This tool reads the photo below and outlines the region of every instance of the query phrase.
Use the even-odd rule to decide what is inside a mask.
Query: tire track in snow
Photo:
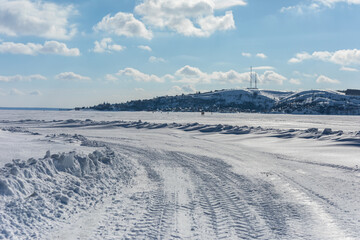
[[[199,201],[199,205],[208,217],[209,228],[213,228],[217,238],[221,239],[225,238],[254,239],[261,239],[264,231],[264,229],[260,221],[258,221],[249,208],[244,196],[241,195],[242,188],[239,188],[233,184],[237,179],[226,177],[229,166],[219,160],[196,156],[189,156],[182,153],[172,153],[176,162],[181,164],[185,167],[190,169],[193,173],[192,177],[198,182]]]
[[[170,235],[169,230],[174,221],[175,206],[172,201],[168,199],[164,191],[164,180],[155,167],[159,165],[159,159],[163,158],[162,153],[152,150],[146,150],[123,145],[119,146],[118,144],[110,144],[115,147],[121,148],[121,151],[126,152],[135,159],[137,159],[139,164],[145,169],[148,180],[155,186],[154,188],[144,192],[137,192],[142,195],[141,199],[142,203],[146,205],[144,214],[139,218],[137,220],[130,229],[130,233],[126,234],[126,238],[135,239],[168,239]]]
[[[259,179],[250,179],[231,171],[231,166],[218,159],[203,156],[171,151],[160,151],[155,149],[112,143],[108,143],[113,149],[118,148],[125,154],[138,161],[141,166],[145,169],[148,180],[155,187],[143,192],[142,203],[146,205],[143,215],[136,219],[125,237],[132,239],[158,239],[197,238],[205,236],[217,239],[274,239],[287,237],[290,232],[289,221],[294,219],[299,221],[303,216],[299,205],[285,202],[270,183]],[[292,233],[298,236],[304,236],[300,233]]]

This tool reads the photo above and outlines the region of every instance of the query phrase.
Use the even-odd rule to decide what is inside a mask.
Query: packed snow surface
[[[360,140],[359,117],[353,116],[275,115],[257,114],[206,114],[202,116],[198,113],[88,112],[13,111],[3,110],[0,117],[0,238],[5,239],[357,239],[360,234],[360,169]]]

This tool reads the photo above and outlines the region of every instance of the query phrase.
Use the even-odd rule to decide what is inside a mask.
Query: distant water
[[[22,107],[24,108],[20,107],[0,107],[0,110],[30,110],[47,111],[69,111],[74,109],[66,108],[32,108]]]

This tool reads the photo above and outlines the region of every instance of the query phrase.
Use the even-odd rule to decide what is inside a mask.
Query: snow
[[[164,113],[128,112],[85,112],[15,111],[3,110],[0,119],[0,151],[1,155],[0,184],[0,239],[215,239],[357,239],[360,233],[360,210],[358,202],[360,195],[359,176],[360,133],[358,116],[331,116],[267,114],[232,114]]]

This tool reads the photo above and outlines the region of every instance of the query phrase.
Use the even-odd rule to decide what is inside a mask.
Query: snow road
[[[41,121],[23,122],[12,121],[1,124],[5,127],[20,127],[15,131],[0,131],[1,134],[12,134],[13,139],[31,135],[34,146],[40,142],[55,146],[61,146],[60,151],[67,149],[87,153],[98,149],[102,154],[93,153],[90,158],[97,157],[100,170],[95,168],[82,175],[77,174],[76,164],[69,170],[60,165],[50,175],[62,186],[62,194],[66,189],[68,201],[52,201],[57,195],[44,187],[31,187],[35,183],[23,175],[20,163],[18,167],[20,172],[13,176],[9,165],[9,175],[4,169],[1,176],[6,187],[12,191],[14,195],[1,194],[0,218],[3,238],[76,239],[303,239],[357,239],[360,233],[360,209],[358,204],[360,193],[359,146],[355,144],[342,144],[330,138],[320,139],[274,137],[271,133],[221,134],[208,128],[202,132],[180,126],[175,128],[162,125],[127,124],[81,121]],[[33,167],[46,161],[58,163],[56,156],[49,155],[25,166],[26,171],[38,176],[37,181],[47,178],[38,173],[39,168]],[[16,205],[20,210],[29,213],[21,217],[9,204],[17,201],[23,202],[30,201],[37,209],[33,209],[28,205]],[[23,192],[36,193],[38,198],[30,198],[16,189],[19,180],[26,183]],[[43,213],[42,204],[55,203],[55,217],[50,219],[51,211]],[[73,179],[85,194],[69,193]],[[84,159],[75,155],[74,161]],[[100,184],[92,179],[98,179]]]

